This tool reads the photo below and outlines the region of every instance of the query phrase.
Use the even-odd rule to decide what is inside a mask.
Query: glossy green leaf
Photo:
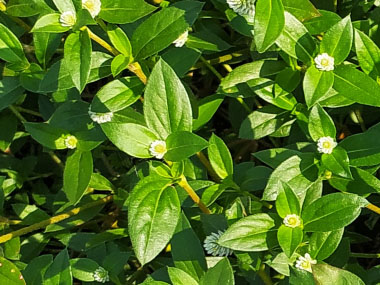
[[[254,38],[257,49],[261,53],[267,50],[271,46],[272,46],[281,33],[284,27],[285,23],[284,8],[281,0],[258,0],[256,6],[255,20],[254,31]]]
[[[246,217],[242,219],[231,225],[218,241],[218,243],[222,246],[230,248],[234,250],[245,251],[265,251],[275,242],[276,236],[275,222],[272,217],[265,213],[261,213]]]
[[[39,32],[41,33],[34,33],[33,36],[33,41],[36,48],[36,56],[39,62],[44,66],[49,62],[56,50],[59,46],[61,42],[61,38],[62,36],[61,34],[47,33]]]
[[[165,139],[172,133],[180,131],[192,131],[192,110],[187,92],[180,80],[170,66],[161,59],[155,66],[151,74],[145,91],[144,102],[144,114],[147,125],[164,139]],[[156,91],[160,89],[160,93]]]
[[[278,213],[281,218],[285,218],[288,215],[293,214],[300,215],[301,206],[300,203],[299,199],[295,193],[293,191],[287,184],[283,183],[283,188],[280,192],[276,200],[276,209]]]
[[[75,12],[75,8],[74,4],[72,0],[52,0],[59,11],[62,13],[66,11],[70,11]]]
[[[303,88],[305,96],[305,101],[309,108],[313,106],[325,96],[329,91],[333,85],[334,81],[334,76],[333,72],[327,71],[319,71],[314,65],[307,69],[303,83]]]
[[[189,132],[175,132],[168,136],[166,140],[167,149],[167,153],[165,155],[165,159],[171,161],[181,161],[193,155],[202,150],[208,146],[208,142],[202,138],[196,135]]]
[[[87,31],[86,30],[79,32],[70,34],[65,42],[64,53],[64,60],[70,74],[73,82],[76,88],[81,92],[83,91],[86,85],[89,78],[90,73],[91,61],[92,49],[91,40]]]
[[[321,15],[320,13],[309,0],[282,0],[284,7],[284,9],[290,13],[292,13],[299,21],[303,22],[320,16]]]
[[[343,235],[344,230],[343,228],[335,231],[325,232],[316,232],[311,235],[309,242],[309,252],[312,257],[318,260],[323,260],[329,257],[337,248],[341,240]]]
[[[76,258],[70,260],[70,264],[73,276],[75,278],[81,281],[90,282],[91,282],[95,281],[94,274],[94,273],[99,267],[98,263],[88,258]]]
[[[325,10],[319,10],[320,16],[310,19],[304,22],[305,27],[307,28],[312,35],[317,35],[325,32],[331,27],[337,23],[341,20],[341,17],[337,14],[333,12]],[[288,1],[293,2],[293,0]]]
[[[10,105],[14,103],[22,96],[24,92],[24,87],[23,89],[21,85],[18,77],[3,77],[1,81],[0,82],[0,111],[6,108]]]
[[[378,46],[364,33],[356,29],[355,30],[355,48],[358,59],[362,70],[376,80],[380,75],[380,50]]]
[[[50,254],[45,254],[47,255],[43,255],[35,257],[32,261],[31,260],[23,271],[23,275],[24,279],[27,283],[27,284],[34,285],[38,285],[42,284],[44,279],[43,278],[46,271],[53,261],[53,256]]]
[[[53,33],[62,33],[67,31],[70,30],[70,27],[62,26],[59,20],[60,18],[60,14],[58,13],[52,13],[54,14],[50,14],[44,15],[37,20],[31,31],[32,32],[36,33],[40,32]]]
[[[39,8],[41,8],[38,6],[41,6],[40,2],[36,0],[9,0],[7,4],[7,11],[6,9],[7,14],[12,16],[19,17],[28,17],[36,15],[40,13],[41,12]]]
[[[130,61],[130,57],[126,57],[125,55],[121,54],[119,54],[113,59],[111,65],[111,69],[113,77],[117,77],[121,72],[128,68]]]
[[[197,118],[193,120],[193,129],[194,131],[199,129],[200,128],[205,124],[210,121],[210,120],[218,109],[224,100],[220,95],[212,95],[204,98],[198,101],[198,116]]]
[[[222,284],[229,285],[233,285],[235,284],[234,280],[233,271],[229,261],[227,258],[223,258],[223,259],[219,261],[216,265],[209,269],[206,273],[201,279],[199,283],[201,285],[217,285]]]
[[[330,137],[334,139],[335,139],[336,135],[336,129],[334,123],[334,122],[327,112],[321,107],[319,105],[315,105],[312,109],[309,116],[308,128],[312,139],[317,142],[319,138],[324,137]]]
[[[352,175],[349,166],[349,159],[346,150],[340,147],[335,147],[331,154],[322,154],[322,163],[324,167],[325,167],[329,170],[334,174],[345,178],[352,179]]]
[[[353,29],[351,21],[350,16],[347,16],[339,22],[330,28],[323,37],[320,47],[320,53],[326,53],[330,56],[334,58],[335,65],[342,63],[346,59],[350,52],[352,46],[353,36]]]
[[[21,285],[26,284],[20,271],[14,264],[3,257],[0,257],[0,262],[2,265],[0,268],[0,281],[4,284]]]
[[[129,231],[133,247],[137,258],[142,264],[146,264],[157,256],[164,248],[173,236],[176,227],[180,216],[180,204],[177,193],[174,187],[170,186],[170,180],[156,180],[148,177],[141,181],[134,189],[129,200],[128,217]]]
[[[33,139],[34,139],[41,144],[51,149],[66,149],[65,141],[65,137],[69,132],[53,127],[48,124],[44,123],[24,123],[25,128],[27,132],[29,132]]]
[[[169,267],[168,269],[168,273],[171,280],[173,284],[178,285],[198,285],[198,282],[195,280],[188,274],[180,269],[173,267]]]
[[[280,245],[285,254],[289,257],[291,257],[301,243],[303,238],[303,232],[301,228],[299,227],[292,228],[284,225],[281,225],[278,230],[277,237]]]
[[[120,28],[114,25],[108,25],[107,28],[107,33],[110,40],[114,47],[125,56],[127,57],[131,57],[132,55],[132,49],[131,44],[127,36],[124,31]]]
[[[351,284],[364,285],[365,283],[356,275],[348,271],[335,267],[331,266],[327,264],[317,264],[312,267],[314,280],[320,284]]]
[[[324,232],[338,230],[350,224],[359,216],[362,207],[369,203],[364,199],[354,194],[336,193],[332,193],[324,196],[316,200],[304,209],[302,216],[304,224],[304,230],[308,232]]]
[[[4,152],[6,151],[11,144],[15,136],[17,128],[17,119],[14,117],[6,113],[0,113],[0,150]]]
[[[91,177],[93,170],[93,161],[92,157],[91,152],[84,152],[77,150],[69,155],[67,159],[64,171],[63,184],[63,189],[70,203],[74,204],[78,203],[82,196],[83,196],[89,185]]]
[[[208,153],[209,159],[211,164],[213,168],[220,178],[224,179],[228,176],[233,174],[233,163],[232,158],[230,152],[228,148],[222,139],[213,134],[209,140]]]
[[[72,275],[71,269],[69,261],[69,257],[67,249],[64,249],[58,253],[53,262],[46,271],[45,273],[44,280],[44,284],[51,285],[61,284],[62,285],[69,285],[73,284]]]

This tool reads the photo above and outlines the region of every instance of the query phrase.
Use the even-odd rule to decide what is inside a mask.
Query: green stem
[[[9,108],[18,119],[23,123],[27,122],[27,121],[16,108],[16,106],[15,108],[12,104],[10,107],[9,105]]]
[[[265,270],[265,266],[266,265],[262,264],[259,270],[258,272],[257,270],[257,274],[262,280],[265,285],[273,285],[273,283],[271,279],[268,275]]]
[[[200,56],[200,59],[214,75],[220,80],[224,79],[223,78],[223,77],[209,62],[202,56]]]
[[[38,117],[42,118],[42,115],[38,112],[31,110],[18,106],[14,106],[15,109],[20,112],[32,115]]]
[[[352,257],[363,258],[369,258],[371,259],[376,258],[380,258],[380,253],[350,253],[351,258]]]

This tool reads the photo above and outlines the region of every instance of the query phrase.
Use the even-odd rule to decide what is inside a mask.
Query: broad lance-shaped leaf
[[[69,257],[67,249],[65,249],[58,253],[53,262],[46,271],[45,273],[44,280],[44,284],[51,285],[61,284],[64,285],[72,285],[73,283],[72,278],[72,274],[69,261]]]
[[[64,60],[74,83],[76,88],[81,92],[83,91],[87,83],[90,73],[91,61],[92,47],[90,38],[87,30],[86,30],[70,34],[68,38],[66,39],[64,49]]]
[[[2,265],[0,268],[0,280],[1,284],[24,285],[26,284],[20,271],[14,264],[3,257],[0,257],[0,262]]]
[[[320,53],[326,53],[330,56],[334,58],[335,65],[342,63],[346,59],[350,52],[352,46],[353,36],[353,30],[351,20],[349,15],[333,26],[329,29],[323,37],[320,47]]]
[[[258,0],[256,6],[255,20],[254,31],[254,37],[257,49],[261,53],[267,50],[269,47],[273,45],[276,40],[281,33],[284,27],[285,23],[284,8],[281,0]]]
[[[334,123],[332,119],[324,109],[318,105],[315,105],[312,109],[309,116],[308,128],[311,136],[314,141],[318,141],[319,138],[324,137],[330,137],[334,139],[336,136],[336,129]]]
[[[50,14],[44,15],[37,20],[34,26],[31,31],[31,32],[36,33],[42,32],[51,33],[62,33],[67,31],[70,30],[70,26],[62,26],[60,23],[60,14],[58,13],[52,13],[54,14]]]
[[[310,108],[326,95],[333,85],[334,81],[334,76],[333,72],[329,71],[319,71],[314,65],[307,69],[303,83],[303,88],[305,96],[305,100],[308,107]]]
[[[304,22],[304,21],[309,20],[313,18],[317,18],[321,16],[320,12],[313,5],[309,0],[282,0],[283,6],[284,4],[284,9],[294,15],[299,21]]]
[[[129,39],[123,30],[115,25],[108,25],[107,28],[107,33],[111,41],[115,48],[125,56],[127,57],[131,57],[132,55],[132,48]]]
[[[288,227],[284,225],[281,225],[278,230],[277,236],[278,240],[279,243],[282,249],[288,257],[291,257],[301,243],[303,238],[303,232],[301,228],[299,227],[291,228],[293,227]]]
[[[300,60],[306,63],[311,62],[316,49],[316,45],[313,39],[304,25],[299,21],[291,14],[285,11],[285,26],[281,34],[276,41],[276,44],[285,52],[291,56]]]
[[[334,253],[340,242],[342,238],[344,232],[344,228],[335,231],[325,232],[316,232],[311,235],[309,242],[309,252],[311,256],[318,260],[323,260],[327,258]]]
[[[79,150],[76,150],[70,154],[67,159],[64,171],[63,189],[70,203],[75,204],[79,202],[82,196],[83,196],[89,185],[93,171],[93,161],[92,157],[91,152],[83,152]]]
[[[228,148],[222,139],[213,134],[210,139],[208,149],[208,154],[210,162],[213,168],[220,178],[224,179],[228,176],[233,174],[233,163],[232,158],[230,152]]]
[[[101,11],[99,15],[100,18],[110,23],[117,24],[122,24],[131,23],[153,12],[157,7],[150,5],[144,0],[131,0],[127,1],[123,0],[101,0],[102,4]]]
[[[334,83],[333,88],[341,94],[341,95],[358,103],[371,106],[380,107],[380,85],[370,77],[364,73],[350,66],[346,65],[341,65],[334,69]]]
[[[172,133],[180,131],[192,131],[192,112],[189,98],[186,90],[182,83],[173,70],[165,61],[159,60],[153,69],[151,74],[145,91],[144,102],[144,115],[148,127],[156,132],[161,138],[165,139]]]
[[[301,207],[300,202],[298,197],[293,191],[286,183],[282,183],[283,187],[283,188],[280,192],[276,200],[276,209],[278,213],[281,218],[285,218],[287,215],[294,214],[299,215],[300,213]]]
[[[318,263],[318,264],[312,266],[313,273],[314,279],[317,284],[346,284],[365,285],[362,279],[356,275],[348,271],[335,267],[331,266],[327,264],[322,264]]]
[[[199,283],[192,277],[189,274],[182,270],[174,267],[168,267],[168,273],[173,284],[180,285],[198,285]]]
[[[26,130],[32,137],[35,140],[44,146],[51,149],[66,149],[67,147],[65,144],[65,136],[68,135],[68,132],[62,129],[56,128],[58,127],[53,127],[46,123],[35,123],[26,122],[24,125]]]
[[[178,222],[180,215],[180,202],[176,191],[174,187],[170,186],[171,180],[167,179],[157,180],[157,178],[149,176],[139,182],[132,192],[129,200],[128,215],[128,227],[133,247],[137,258],[143,265],[154,259],[165,247],[172,237]]]
[[[218,241],[220,245],[234,250],[245,251],[250,251],[255,252],[260,251],[264,251],[273,246],[276,242],[276,235],[275,222],[273,218],[267,214],[261,213],[246,217],[231,225]]]
[[[223,258],[214,266],[209,269],[206,273],[201,279],[199,283],[199,285],[221,285],[219,284],[228,285],[233,285],[235,284],[233,270],[229,261],[228,258]]]
[[[349,166],[349,159],[346,150],[338,146],[334,148],[333,152],[330,154],[322,154],[322,164],[335,175],[350,179],[352,179],[352,175]]]
[[[373,42],[371,38],[366,35],[366,34],[359,30],[355,29],[355,48],[361,69],[367,74],[371,76],[375,81],[380,75],[380,50],[378,46]]]
[[[20,81],[18,77],[3,77],[1,81],[0,82],[0,111],[1,111],[17,101],[23,94],[25,90],[21,86]]]
[[[360,214],[361,208],[367,206],[368,201],[358,195],[342,193],[332,193],[324,196],[316,200],[304,209],[302,215],[304,226],[304,230],[308,232],[324,232],[337,230],[351,224]]]

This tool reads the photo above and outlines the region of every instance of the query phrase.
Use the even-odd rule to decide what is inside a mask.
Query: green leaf
[[[303,83],[303,87],[305,98],[306,103],[309,108],[315,105],[322,98],[326,95],[333,85],[334,81],[334,76],[333,72],[327,71],[319,71],[314,65],[307,69]]]
[[[131,23],[151,13],[158,8],[154,6],[150,5],[143,0],[131,0],[127,1],[123,0],[102,0],[102,4],[101,11],[99,15],[100,18],[110,23],[117,24],[122,24]]]
[[[199,100],[198,103],[198,114],[197,118],[194,118],[193,123],[193,130],[195,131],[202,127],[205,124],[210,121],[213,116],[216,112],[224,100],[220,95],[216,94],[214,95],[208,96]]]
[[[183,270],[191,276],[198,281],[207,269],[206,259],[205,257],[204,250],[196,234],[191,227],[189,222],[184,213],[182,213],[176,229],[171,242],[171,252],[174,263],[177,268]],[[187,246],[183,246],[185,243]]]
[[[52,0],[59,11],[62,13],[66,11],[70,11],[75,12],[75,7],[72,0]]]
[[[77,204],[83,196],[89,185],[91,177],[93,170],[93,161],[92,157],[91,152],[84,152],[76,150],[70,154],[67,159],[64,171],[63,185],[63,189],[67,197],[71,204]]]
[[[149,158],[153,156],[149,153],[149,148],[152,142],[159,139],[157,135],[144,126],[132,123],[105,123],[100,125],[102,129],[111,142],[121,150],[132,156],[140,158]],[[124,136],[120,136],[121,133]]]
[[[352,273],[348,271],[335,267],[331,266],[327,264],[317,264],[312,266],[313,274],[315,282],[319,284],[349,284],[366,285],[359,277]]]
[[[114,25],[108,25],[107,28],[107,33],[114,47],[126,57],[131,57],[132,55],[132,49],[131,44],[127,36],[124,31],[120,28]]]
[[[8,284],[17,285],[26,284],[22,276],[20,271],[14,264],[3,257],[0,257],[0,262],[2,265],[0,268],[0,282],[4,284]]]
[[[47,255],[43,255],[35,257],[32,261],[31,260],[23,271],[24,280],[26,281],[28,285],[39,285],[43,283],[43,277],[46,271],[53,261],[53,256],[50,254],[45,254]]]
[[[344,232],[344,228],[335,231],[323,232],[316,232],[311,235],[309,242],[309,254],[314,258],[318,260],[323,260],[329,257],[337,248],[342,238]]]
[[[305,27],[307,28],[312,35],[316,35],[321,34],[325,32],[331,27],[337,23],[341,20],[341,17],[337,14],[333,12],[324,10],[319,10],[320,16],[310,19],[304,22]],[[286,0],[288,1],[292,1],[293,3],[293,0]],[[304,10],[301,7],[302,11]]]
[[[95,96],[91,104],[91,111],[96,112],[116,112],[122,110],[136,102],[140,97],[143,91],[144,86],[140,80],[136,77],[125,77],[110,82],[102,87]]]
[[[38,14],[42,11],[39,10],[41,4],[36,1],[38,0],[9,0],[6,6],[6,10],[7,14],[12,16],[19,17],[30,17]]]
[[[144,97],[144,113],[146,122],[148,127],[156,132],[161,138],[165,139],[172,133],[180,131],[192,131],[192,112],[189,98],[185,89],[182,83],[173,70],[165,61],[161,60],[155,65],[149,78]],[[160,89],[160,93],[156,91]]]
[[[0,150],[4,152],[6,151],[11,144],[15,136],[17,129],[17,123],[18,123],[16,118],[6,113],[0,113]]]
[[[91,282],[95,281],[94,277],[94,273],[99,267],[98,263],[88,258],[76,258],[70,260],[70,264],[72,271],[73,277],[79,280],[86,282]]]
[[[36,57],[40,64],[41,64],[45,67],[52,57],[61,43],[62,35],[58,34],[40,32],[38,33],[33,33],[33,40],[35,47],[35,53]]]
[[[312,19],[321,15],[320,13],[309,0],[282,0],[284,7],[284,9],[295,16],[299,21],[304,22],[304,21]]]
[[[173,284],[178,285],[198,285],[198,282],[186,272],[174,267],[169,267],[168,269],[168,273],[171,280]]]
[[[113,184],[106,178],[100,174],[98,173],[92,173],[90,182],[89,187],[92,188],[99,190],[106,190],[113,191],[115,188]]]
[[[334,83],[333,88],[337,91],[343,96],[356,102],[361,104],[379,107],[380,105],[380,88],[379,84],[370,77],[362,72],[351,67],[345,65],[341,65],[334,70]]]
[[[7,27],[0,23],[0,59],[11,63],[15,63],[20,64],[18,71],[27,68],[29,65],[29,63],[25,56],[22,46],[20,42],[16,36]]]
[[[300,215],[301,207],[300,202],[298,197],[293,191],[287,184],[283,183],[283,188],[280,192],[276,200],[276,209],[278,213],[281,218],[285,218],[288,215],[293,214]]]
[[[349,159],[346,150],[338,146],[334,148],[333,152],[330,154],[322,154],[322,164],[335,175],[340,176],[344,178],[352,179],[352,175],[349,166]]]
[[[113,77],[117,77],[122,71],[128,68],[130,61],[130,57],[126,57],[125,55],[121,54],[119,54],[113,59],[111,65],[111,69]]]
[[[87,30],[86,30],[70,34],[65,42],[64,51],[64,60],[67,67],[71,76],[72,80],[79,92],[83,91],[86,85],[89,78],[90,72],[91,63],[92,47],[91,40]]]
[[[140,25],[135,31],[132,37],[132,45],[134,57],[137,59],[143,59],[152,55],[166,48],[182,34],[185,32],[189,25],[186,21],[185,16],[185,11],[174,7],[168,7],[151,16]]]
[[[219,238],[218,243],[222,246],[230,248],[234,250],[245,251],[250,251],[254,252],[259,251],[265,251],[275,243],[276,237],[275,221],[269,215],[264,213],[260,213],[243,218],[238,221],[230,226],[224,234]]]
[[[239,138],[250,139],[259,139],[272,134],[284,125],[289,119],[290,112],[286,110],[281,109],[271,105],[268,105],[255,111],[248,116],[243,122],[240,128],[239,133]]]
[[[0,82],[0,111],[1,111],[16,102],[24,93],[24,89],[21,87],[19,78],[17,77],[3,77],[1,81]]]
[[[302,217],[304,224],[304,230],[307,232],[324,232],[337,230],[351,224],[360,214],[361,208],[369,203],[359,196],[353,194],[337,193],[332,193],[324,196],[316,200],[303,210]]]
[[[69,261],[69,257],[67,249],[65,249],[58,253],[53,262],[49,267],[45,273],[44,280],[44,284],[49,285],[54,285],[58,284],[63,285],[71,285],[73,284],[72,275],[71,269]]]
[[[260,53],[264,52],[271,46],[272,46],[281,33],[284,27],[285,23],[284,8],[281,0],[258,0],[256,6],[255,20],[254,31],[254,37],[257,49]]]
[[[233,164],[232,157],[228,148],[221,138],[220,138],[213,133],[209,141],[208,154],[211,165],[220,178],[224,179],[228,176],[233,174]]]
[[[228,285],[233,285],[235,284],[233,272],[232,268],[228,259],[226,258],[221,259],[216,265],[209,269],[206,273],[201,279],[199,283],[199,285],[221,285],[219,284]]]
[[[28,122],[24,124],[26,130],[32,137],[34,139],[41,144],[46,147],[52,149],[66,149],[65,140],[65,136],[69,134],[67,131],[54,127],[50,126],[49,124],[43,123],[30,123]]]
[[[174,187],[170,186],[170,180],[157,180],[157,178],[152,178],[148,177],[140,181],[134,189],[129,199],[128,216],[129,231],[132,243],[136,256],[141,263],[143,265],[154,259],[165,247],[172,237],[176,228],[180,215],[180,204],[177,193]]]
[[[54,14],[50,14],[44,15],[37,20],[31,31],[31,32],[35,33],[39,32],[54,33],[62,33],[67,31],[71,29],[71,27],[62,26],[60,22],[60,14],[58,13],[52,13]]]
[[[303,24],[296,19],[291,13],[285,12],[285,26],[281,34],[276,41],[276,44],[285,52],[291,56],[300,60],[306,63],[311,62],[316,48],[316,45],[313,39]]]
[[[380,135],[380,124],[376,124],[365,132],[363,133],[353,135],[348,137],[338,144],[346,150],[350,161],[350,164],[354,166],[369,166],[376,165],[380,163],[380,147],[378,139]]]
[[[285,254],[289,257],[291,257],[301,243],[303,238],[303,232],[301,228],[299,227],[292,228],[284,225],[281,225],[278,230],[277,237],[280,245]]]
[[[96,52],[92,52],[91,61],[91,67],[90,74],[88,82],[89,83],[97,81],[100,79],[107,77],[111,74],[111,68],[112,56],[102,52],[94,51]]]
[[[330,56],[334,58],[335,65],[339,65],[341,63],[346,59],[350,52],[352,46],[353,36],[353,29],[351,21],[350,15],[349,15],[333,26],[329,29],[323,37],[322,41],[320,45],[320,53],[326,53]]]
[[[371,38],[364,33],[356,29],[355,30],[355,48],[358,60],[359,60],[360,66],[363,71],[374,79],[376,80],[380,75],[380,50],[378,46],[373,42]]]
[[[181,161],[195,154],[208,146],[208,142],[202,138],[190,132],[175,132],[168,136],[166,140],[167,149],[167,153],[165,155],[165,159],[171,161]]]
[[[334,123],[334,122],[327,112],[319,105],[315,105],[310,112],[308,126],[309,132],[311,136],[314,141],[318,141],[319,138],[324,137],[330,137],[334,139],[335,139],[336,135],[336,129]]]

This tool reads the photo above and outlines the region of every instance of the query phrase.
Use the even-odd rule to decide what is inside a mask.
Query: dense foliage
[[[0,0],[0,195],[1,227],[0,284],[75,284],[79,283],[205,285],[260,284],[380,284],[379,182],[380,154],[380,67],[380,1],[376,0],[172,0]]]

